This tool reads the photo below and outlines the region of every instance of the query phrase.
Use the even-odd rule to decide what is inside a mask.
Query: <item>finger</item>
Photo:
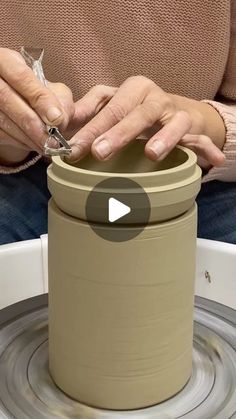
[[[46,129],[44,124],[40,118],[32,108],[30,108],[28,104],[2,79],[0,79],[0,108],[2,112],[6,115],[24,132],[27,137],[31,138],[34,144],[42,150],[44,144],[47,137]]]
[[[63,122],[59,125],[59,128],[63,131],[67,129],[69,122],[73,119],[75,111],[75,104],[73,100],[73,95],[69,87],[62,83],[52,83],[48,82],[48,86],[51,91],[55,94],[61,105],[63,110],[64,110],[64,118]]]
[[[72,148],[72,152],[69,159],[71,161],[76,161],[80,159],[86,155],[90,151],[91,145],[96,138],[100,137],[100,135],[117,123],[117,118],[122,119],[123,113],[119,105],[114,105],[109,102],[107,106],[101,110],[99,114],[95,116],[92,120],[76,133],[69,142]],[[110,118],[106,118],[108,113],[110,113]],[[120,113],[120,116],[117,115]]]
[[[0,146],[10,146],[21,149],[21,150],[25,150],[30,151],[29,147],[28,147],[22,143],[21,143],[15,139],[13,137],[2,130],[0,128]]]
[[[18,165],[19,163],[24,161],[27,157],[30,151],[26,146],[24,146],[0,130],[0,165],[9,166]]]
[[[187,112],[183,111],[178,111],[170,121],[153,136],[147,143],[145,148],[145,152],[148,157],[153,160],[163,160],[166,156],[180,141],[186,133],[188,133],[191,128],[191,120]]]
[[[104,85],[97,85],[90,90],[85,96],[75,103],[75,110],[74,115],[69,125],[69,129],[72,131],[77,128],[77,129],[82,126],[89,121],[108,103],[118,90],[117,88]]]
[[[4,48],[0,48],[0,76],[29,103],[32,108],[33,108],[46,124],[56,125],[56,126],[63,122],[64,116],[63,110],[58,100],[53,92],[42,84],[37,78],[32,71],[26,64],[19,53]]]
[[[29,149],[39,152],[37,153],[41,153],[41,149],[28,137],[27,137],[21,129],[6,115],[1,111],[0,112],[0,129],[11,138],[14,138],[15,141],[22,145],[26,146],[27,149]]]
[[[80,159],[90,151],[91,145],[95,139],[99,137],[123,119],[130,112],[137,106],[143,102],[146,96],[155,85],[155,93],[158,93],[161,98],[166,96],[163,91],[152,82],[140,76],[141,77],[132,77],[124,82],[113,97],[105,107],[71,139],[70,144],[72,147],[72,151],[70,159],[74,161]]]
[[[111,158],[116,153],[146,130],[154,125],[161,115],[163,111],[162,104],[151,101],[145,101],[143,104],[139,105],[117,124],[107,131],[93,142],[91,150],[94,156],[99,160],[106,160]]]
[[[202,159],[208,162],[210,165],[215,166],[219,166],[223,164],[225,160],[225,156],[223,152],[216,146],[208,136],[202,135],[200,135],[186,134],[180,142],[180,144],[187,147],[191,149]]]

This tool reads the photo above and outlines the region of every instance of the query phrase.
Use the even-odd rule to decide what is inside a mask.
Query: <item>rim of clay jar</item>
[[[51,159],[53,163],[50,169],[53,173],[54,182],[56,181],[55,176],[58,178],[60,184],[60,179],[68,185],[77,188],[91,188],[103,180],[111,177],[120,178],[118,177],[125,178],[126,177],[135,181],[143,187],[150,187],[163,188],[166,190],[171,189],[193,183],[197,181],[201,175],[201,170],[197,165],[197,158],[194,152],[187,148],[180,146],[174,147],[181,150],[187,155],[186,161],[174,167],[166,169],[149,171],[147,172],[115,172],[95,171],[74,166],[66,162],[59,156],[55,156]]]

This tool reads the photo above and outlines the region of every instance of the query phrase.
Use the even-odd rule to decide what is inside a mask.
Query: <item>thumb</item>
[[[74,117],[75,111],[75,105],[76,105],[73,100],[73,95],[69,87],[62,83],[54,83],[48,82],[48,88],[55,94],[61,105],[63,109],[65,116],[64,120],[63,121],[60,125],[59,127],[62,131],[66,130],[69,124]]]
[[[179,144],[187,147],[194,151],[197,154],[198,158],[202,159],[206,162],[213,166],[220,166],[224,163],[225,159],[225,155],[213,142],[208,136],[204,135],[186,134],[179,143]]]

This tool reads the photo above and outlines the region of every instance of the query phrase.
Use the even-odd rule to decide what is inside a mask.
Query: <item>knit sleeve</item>
[[[28,160],[24,161],[24,162],[14,166],[6,166],[0,165],[0,174],[12,174],[17,173],[26,169],[35,164],[38,160],[42,158],[42,156],[40,155],[33,155],[36,153],[30,153]]]
[[[226,141],[223,149],[226,159],[224,165],[220,167],[212,167],[209,171],[203,178],[203,182],[214,180],[231,181],[236,181],[236,0],[231,0],[231,36],[228,60],[223,80],[219,92],[220,101],[215,101],[207,100],[203,101],[214,107],[221,116],[223,118],[226,130]]]

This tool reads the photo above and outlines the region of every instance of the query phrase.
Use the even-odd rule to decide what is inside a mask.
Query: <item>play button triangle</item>
[[[114,222],[131,212],[131,208],[120,201],[114,198],[109,198],[108,213],[109,222]]]

